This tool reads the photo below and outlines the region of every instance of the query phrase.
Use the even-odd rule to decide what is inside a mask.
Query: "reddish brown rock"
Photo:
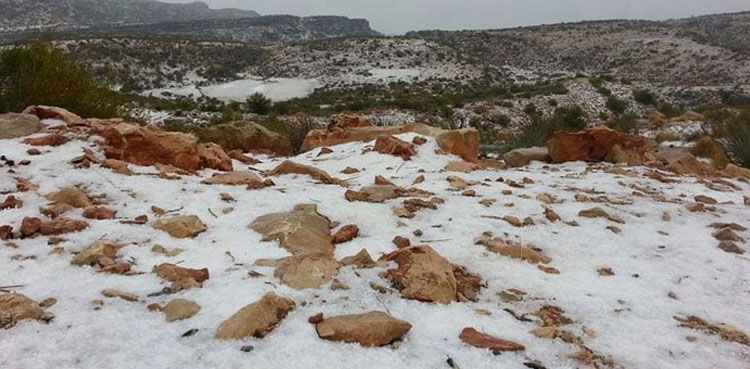
[[[163,263],[153,268],[152,272],[163,279],[172,282],[176,282],[187,279],[191,279],[199,283],[201,283],[209,278],[209,271],[207,268],[197,269],[184,268],[173,264]]]
[[[23,205],[23,203],[24,202],[12,195],[10,195],[1,203],[0,204],[0,211],[10,209],[21,208]]]
[[[15,293],[0,293],[0,329],[9,329],[15,326],[19,321],[28,319],[48,322],[54,318],[54,315],[45,312],[37,302],[21,294]]]
[[[38,149],[36,148],[32,148],[28,150],[27,149],[27,154],[32,156],[36,156],[41,155],[42,152]]]
[[[398,340],[408,333],[412,325],[405,321],[394,318],[385,313],[375,311],[364,314],[346,315],[328,318],[316,324],[316,330],[320,338],[333,341],[352,343],[357,343],[364,347],[378,347],[386,345]]]
[[[232,150],[228,152],[228,156],[232,159],[239,161],[244,164],[249,165],[253,165],[258,164],[261,162],[257,160],[244,154],[242,150],[236,149],[238,150]]]
[[[382,154],[398,156],[405,160],[409,160],[414,155],[416,155],[416,151],[414,145],[392,136],[379,136],[375,143],[374,150]]]
[[[26,108],[23,112],[25,114],[30,114],[35,116],[39,119],[55,119],[63,121],[69,125],[80,125],[85,124],[85,121],[79,116],[65,109],[58,107],[39,105],[34,105]]]
[[[128,163],[120,160],[112,159],[106,159],[101,163],[101,167],[110,169],[117,173],[127,175],[129,175],[133,173],[130,171]]]
[[[225,173],[219,173],[215,174],[210,178],[204,180],[200,183],[215,185],[226,185],[235,186],[242,185],[252,189],[260,189],[266,187],[266,183],[256,174],[248,172],[229,172]]]
[[[63,217],[59,217],[47,222],[42,222],[38,229],[39,234],[46,236],[53,235],[58,235],[80,231],[89,227],[88,222]]]
[[[199,166],[201,168],[211,168],[223,171],[232,171],[233,167],[232,160],[219,145],[212,143],[203,143],[197,145],[197,155],[200,161]]]
[[[347,225],[343,227],[333,235],[332,240],[333,244],[338,244],[348,242],[356,238],[359,234],[359,228],[355,225]]]
[[[9,225],[4,225],[0,226],[0,240],[6,240],[11,238],[12,237],[13,227]]]
[[[39,231],[42,222],[41,219],[34,217],[27,217],[22,220],[20,231],[22,236],[27,237],[33,236],[35,234]]]
[[[280,260],[274,272],[274,276],[280,279],[282,283],[295,289],[300,290],[314,288],[318,288],[333,279],[339,272],[339,263],[330,256],[326,255],[301,255],[285,258]]]
[[[275,329],[280,322],[295,308],[295,304],[292,300],[278,296],[272,292],[270,292],[258,301],[244,307],[220,325],[215,334],[215,339],[224,340],[237,340],[252,336],[255,337],[263,337]]]
[[[402,249],[407,248],[411,246],[411,243],[409,239],[404,237],[398,236],[396,236],[392,241],[392,242],[397,248]]]
[[[289,160],[286,160],[272,170],[267,172],[266,175],[271,176],[275,176],[291,174],[307,175],[320,182],[326,184],[334,184],[343,185],[345,182],[339,179],[333,178],[326,172],[318,168],[310,166],[299,164]]]
[[[551,259],[543,253],[534,249],[534,248],[515,243],[511,241],[498,238],[482,237],[476,240],[476,244],[483,245],[491,252],[504,256],[525,261],[534,264],[544,263],[542,264],[550,263]]]
[[[101,220],[105,220],[114,219],[116,215],[116,211],[102,206],[96,206],[90,207],[85,209],[83,213],[83,217],[89,219]]]
[[[519,351],[524,351],[525,347],[524,346],[514,342],[497,338],[490,335],[478,332],[476,329],[468,327],[468,328],[463,329],[459,337],[466,344],[479,348],[489,349],[494,352]]]
[[[70,205],[75,208],[85,208],[93,205],[93,202],[86,193],[77,187],[70,186],[62,189],[56,192],[46,196],[46,198],[54,203]]]
[[[602,126],[579,132],[557,132],[547,144],[548,153],[554,163],[561,163],[571,161],[604,161],[612,151],[615,146],[619,146],[619,150],[630,153],[629,156],[633,161],[632,165],[641,164],[643,155],[647,152],[648,146],[646,139],[629,137],[617,131]]]
[[[59,132],[55,132],[55,133],[45,136],[37,138],[28,138],[22,142],[26,144],[34,146],[58,146],[67,143],[69,139]]]
[[[363,249],[355,255],[343,258],[339,263],[343,266],[349,266],[353,265],[362,268],[369,268],[375,266],[375,263],[366,249]]]

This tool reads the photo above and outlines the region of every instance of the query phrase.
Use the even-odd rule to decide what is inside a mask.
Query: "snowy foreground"
[[[122,175],[95,165],[88,169],[75,169],[69,162],[88,147],[101,155],[93,142],[72,141],[58,147],[43,148],[40,156],[27,156],[28,147],[19,140],[0,140],[0,153],[16,160],[30,159],[32,164],[0,173],[0,193],[14,195],[24,202],[24,207],[0,211],[0,223],[18,226],[24,217],[39,216],[39,207],[47,205],[46,195],[68,186],[78,186],[116,212],[118,219],[93,221],[85,231],[63,235],[66,241],[50,247],[46,236],[0,243],[0,286],[24,286],[13,290],[38,301],[53,297],[59,302],[46,310],[56,316],[49,324],[26,319],[10,330],[0,330],[0,369],[64,368],[342,368],[588,368],[750,368],[750,347],[702,330],[684,328],[675,317],[697,316],[712,324],[727,324],[750,333],[750,258],[722,251],[710,225],[716,222],[750,225],[750,209],[742,201],[750,191],[748,183],[729,180],[741,190],[713,186],[713,191],[693,177],[672,177],[676,182],[666,184],[644,176],[648,168],[628,168],[635,176],[606,173],[607,165],[578,163],[544,166],[538,162],[525,169],[456,173],[442,170],[457,157],[435,154],[436,144],[430,139],[411,160],[364,151],[374,143],[355,143],[332,147],[333,153],[319,156],[319,148],[292,160],[324,169],[334,177],[348,179],[351,190],[372,184],[376,174],[407,188],[422,174],[427,180],[415,186],[446,200],[435,210],[421,209],[412,220],[399,218],[391,211],[402,199],[381,203],[347,202],[342,186],[317,184],[311,177],[290,175],[272,178],[277,185],[261,189],[200,184],[213,170],[175,180],[159,179],[154,168],[130,166],[137,175]],[[390,266],[365,269],[344,266],[336,278],[350,289],[333,291],[328,283],[319,289],[295,290],[280,283],[272,268],[253,265],[259,259],[275,259],[290,255],[275,242],[265,242],[247,225],[261,215],[290,211],[296,204],[317,204],[319,212],[342,225],[357,224],[361,233],[353,241],[336,245],[337,260],[365,249],[376,259],[397,249],[391,241],[396,235],[410,238],[413,245],[427,244],[448,260],[480,276],[486,285],[476,302],[455,302],[445,305],[403,299],[396,290],[381,294],[369,286],[371,282],[391,288],[389,282],[378,275]],[[403,340],[379,349],[322,340],[307,319],[320,312],[327,316],[375,311],[384,311],[413,325]],[[267,337],[224,342],[213,338],[219,323],[270,291],[294,300],[297,306]],[[127,245],[118,252],[142,274],[128,276],[99,273],[92,268],[71,266],[72,255],[102,238]],[[595,354],[612,360],[588,364],[568,357],[581,350],[565,340],[535,336],[539,318],[532,314],[545,306],[559,307],[572,322],[563,326]],[[487,232],[543,250],[559,274],[542,271],[536,265],[490,252],[474,241]],[[210,278],[199,287],[168,295],[146,297],[169,285],[151,272],[152,266],[166,262],[210,270]],[[177,239],[151,227],[154,205],[180,215],[198,215],[209,230],[192,239]],[[458,337],[466,326],[525,346],[525,351],[498,354],[466,345]],[[195,301],[203,308],[193,318],[167,324],[163,313],[147,311],[147,304],[165,304],[176,297]],[[451,175],[478,182],[470,187],[478,196],[470,198],[451,188],[446,178]],[[691,212],[686,207],[699,194],[719,200],[713,211]],[[579,211],[600,207],[625,222],[580,216]],[[139,295],[137,302],[102,297],[103,289],[116,289]],[[36,192],[16,193],[16,176],[40,186]],[[151,251],[155,244],[186,250],[173,258]],[[499,217],[532,218],[535,224],[517,228]],[[275,167],[281,160],[256,155],[264,163],[253,166],[263,171]],[[144,213],[150,217],[149,225],[122,224]],[[553,223],[544,216],[548,207],[562,218]],[[507,298],[509,289],[519,290],[520,301]],[[348,176],[339,172],[350,166],[362,172]],[[220,193],[229,193],[237,202],[222,202]],[[81,209],[66,213],[66,217],[81,219]],[[541,201],[546,193],[556,200],[549,205]],[[100,310],[93,307],[92,300],[104,300]],[[190,329],[199,329],[193,336],[181,337]],[[56,246],[65,248],[63,253],[50,253]],[[248,168],[235,161],[235,171]],[[413,134],[398,136],[410,142]],[[737,233],[747,240],[750,231]]]

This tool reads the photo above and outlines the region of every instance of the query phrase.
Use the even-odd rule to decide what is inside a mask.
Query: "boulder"
[[[70,186],[62,189],[56,192],[46,196],[47,199],[55,203],[67,204],[75,208],[84,208],[92,206],[93,203],[86,193],[77,187]]]
[[[385,201],[403,197],[428,197],[435,194],[415,188],[411,188],[407,189],[393,185],[375,185],[362,187],[359,191],[351,190],[347,190],[345,193],[345,198],[351,202],[358,202],[356,201],[366,202],[381,203]]]
[[[277,176],[291,174],[307,175],[320,182],[326,184],[334,184],[343,185],[345,182],[339,179],[333,178],[326,172],[320,169],[310,166],[296,163],[290,160],[286,160],[270,171],[265,174],[268,176]]]
[[[54,315],[45,312],[37,302],[21,294],[15,293],[0,293],[0,329],[9,329],[15,326],[19,321],[28,319],[44,321],[47,322],[54,318]]]
[[[307,255],[295,256],[282,259],[278,264],[275,270],[274,275],[284,284],[298,290],[313,288],[318,288],[332,279],[339,273],[339,264],[331,256]]]
[[[95,206],[93,207],[89,207],[84,210],[83,215],[84,218],[98,220],[105,220],[114,219],[116,215],[117,211],[101,206]]]
[[[461,301],[474,300],[482,286],[482,282],[480,278],[467,272],[464,268],[453,264],[441,256],[430,247],[425,245],[405,248],[381,257],[380,261],[394,261],[399,267],[387,271],[385,276],[393,285],[398,287],[403,297],[415,300],[448,304],[454,301]]]
[[[366,142],[375,140],[381,136],[393,136],[411,132],[435,138],[440,148],[445,152],[456,155],[467,161],[473,162],[477,161],[479,152],[479,133],[474,129],[467,129],[452,131],[447,131],[420,123],[415,123],[399,126],[379,127],[375,126],[365,127],[355,127],[343,129],[323,130],[311,130],[306,137],[302,145],[302,151],[308,151],[319,147],[332,146],[350,142]]]
[[[243,121],[237,121],[224,124],[216,125],[197,130],[196,134],[201,142],[212,142],[217,144],[227,151],[238,150],[245,152],[269,152],[281,156],[289,156],[293,155],[293,149],[290,140],[255,123]]]
[[[41,119],[55,119],[63,121],[69,125],[81,125],[85,124],[84,119],[77,115],[63,108],[57,107],[38,105],[30,106],[24,109],[23,113],[33,115]]]
[[[220,170],[232,170],[231,160],[222,149],[215,145],[199,145],[196,137],[188,134],[175,132],[165,132],[154,128],[144,127],[128,123],[110,124],[99,123],[92,125],[92,132],[100,135],[105,138],[108,146],[105,152],[106,158],[121,160],[134,164],[147,166],[160,164],[173,166],[191,172],[201,169],[208,168]]]
[[[162,310],[166,314],[165,318],[167,322],[171,322],[181,320],[189,319],[200,311],[201,307],[196,303],[192,301],[183,299],[175,299],[166,305]]]
[[[26,114],[9,113],[7,114],[0,114],[0,139],[11,139],[30,135],[39,132],[43,127],[38,118],[34,115]]]
[[[54,235],[58,235],[80,231],[88,228],[89,224],[84,221],[76,220],[63,217],[59,217],[47,222],[42,222],[40,225],[38,230],[39,234],[46,236]]]
[[[524,351],[525,347],[524,346],[514,342],[497,338],[490,335],[478,332],[475,328],[468,327],[463,329],[459,337],[466,344],[479,348],[489,349],[495,352],[518,351]]]
[[[522,167],[528,165],[530,162],[535,161],[547,162],[551,160],[548,149],[545,147],[532,147],[530,148],[521,148],[513,150],[505,154],[504,157],[505,162],[512,167]]]
[[[152,227],[166,232],[173,237],[178,238],[192,238],[207,230],[206,226],[197,215],[187,215],[185,216],[176,216],[168,218],[161,218],[155,221]]]
[[[551,140],[546,144],[551,160],[555,163],[560,163],[572,161],[586,161],[595,162],[604,161],[612,151],[615,146],[619,146],[619,150],[628,153],[628,157],[632,157],[634,162],[645,155],[648,149],[648,143],[647,139],[629,137],[619,132],[606,127],[602,126],[579,132],[556,132]]]
[[[270,292],[258,301],[244,307],[227,320],[220,325],[215,334],[215,339],[226,340],[239,340],[250,336],[257,337],[263,337],[272,331],[279,323],[283,319],[294,309],[295,304],[292,300],[278,296],[272,292]]]
[[[379,136],[376,140],[374,148],[373,150],[382,154],[397,156],[401,157],[404,160],[409,160],[412,156],[416,155],[416,150],[414,145],[392,136]]]
[[[408,322],[394,318],[383,312],[375,311],[363,314],[349,315],[338,316],[326,319],[316,324],[316,330],[320,338],[332,341],[351,343],[357,343],[364,347],[380,347],[401,339],[408,333],[412,326]]]
[[[279,213],[264,215],[254,220],[248,227],[264,235],[262,241],[271,241],[278,240],[281,246],[295,256],[306,255],[323,255],[332,257],[334,250],[334,246],[330,232],[330,220],[317,212],[317,205],[298,205],[290,212]]]
[[[657,166],[661,169],[667,170],[679,175],[703,175],[712,176],[718,173],[712,165],[701,162],[686,148],[667,148],[660,150],[655,154],[657,162]]]

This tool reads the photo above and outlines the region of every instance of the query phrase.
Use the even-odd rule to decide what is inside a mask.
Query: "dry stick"
[[[385,305],[383,301],[381,301],[379,296],[376,296],[376,300],[383,306],[388,314],[391,315],[391,313],[387,306]]]
[[[176,212],[178,212],[184,209],[184,206],[176,209],[174,209],[165,211],[165,214]]]
[[[421,243],[431,243],[442,242],[451,241],[454,239],[438,239],[436,240],[420,240]]]
[[[233,263],[237,262],[236,261],[235,257],[232,255],[230,251],[226,251],[225,254],[229,256],[232,260]]]
[[[210,208],[208,208],[208,212],[213,216],[216,218],[217,218],[219,217],[215,214],[213,212]]]
[[[7,289],[18,288],[22,288],[26,286],[24,285],[11,285],[7,286],[0,286],[0,289]]]

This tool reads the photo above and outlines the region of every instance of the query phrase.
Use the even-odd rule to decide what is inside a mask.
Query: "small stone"
[[[352,225],[347,225],[343,227],[337,232],[332,236],[332,242],[335,244],[339,244],[348,242],[356,238],[359,234],[359,229],[356,225],[350,224]]]
[[[334,317],[325,319],[316,325],[316,330],[320,338],[333,341],[352,343],[357,343],[364,347],[380,347],[401,339],[413,327],[408,322],[394,318],[389,315],[382,312],[375,311],[364,314],[348,315]]]
[[[392,241],[392,243],[397,246],[396,247],[400,249],[407,248],[411,246],[411,243],[409,239],[404,237],[398,236],[396,236]]]
[[[702,203],[691,203],[686,205],[686,209],[691,212],[701,212],[705,211],[705,205]]]
[[[715,205],[719,203],[716,199],[703,195],[699,195],[694,197],[694,200],[699,203],[702,203],[710,205]]]
[[[611,268],[601,268],[597,271],[599,275],[605,277],[614,276],[615,274],[612,270]]]
[[[324,316],[323,313],[319,313],[315,315],[308,318],[308,323],[313,324],[317,324],[323,321],[324,320]]]
[[[254,350],[254,346],[250,345],[245,345],[240,348],[240,350],[241,352],[248,353],[253,351]]]
[[[169,322],[188,319],[195,315],[201,310],[200,306],[196,303],[192,301],[183,299],[175,299],[166,305],[163,309],[166,315],[166,321]]]
[[[134,294],[121,291],[112,289],[108,289],[101,291],[102,295],[109,298],[119,298],[131,302],[135,302],[139,300],[138,296]]]
[[[479,348],[489,349],[496,352],[517,351],[524,351],[525,347],[524,346],[514,342],[497,338],[490,335],[478,332],[475,328],[467,327],[461,333],[459,337],[466,344]]]
[[[413,230],[413,235],[417,237],[421,237],[423,234],[424,233],[420,230],[418,229],[414,231]]]
[[[732,229],[727,227],[720,230],[714,233],[713,232],[713,237],[720,241],[744,242],[744,239],[735,233]]]
[[[722,250],[729,253],[740,254],[740,255],[745,253],[745,251],[743,250],[733,242],[731,241],[721,241],[718,247]]]

